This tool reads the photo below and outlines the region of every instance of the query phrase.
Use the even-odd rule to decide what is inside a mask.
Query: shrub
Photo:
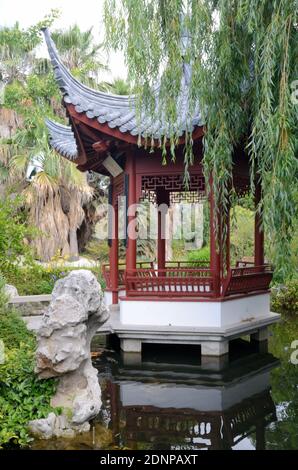
[[[78,269],[83,269],[85,268],[53,267],[45,267],[35,264],[28,267],[21,267],[12,271],[11,270],[5,273],[7,281],[8,282],[17,288],[20,295],[27,295],[50,294],[52,291],[57,280],[66,276],[71,270]],[[89,268],[96,276],[100,284],[104,287],[100,268],[96,267]]]
[[[42,380],[38,380],[34,372],[34,354],[36,346],[36,341],[34,335],[28,331],[25,324],[22,320],[15,312],[2,309],[0,311],[0,339],[4,342],[5,352],[4,363],[0,365],[0,448],[14,445],[25,446],[29,443],[31,439],[27,427],[28,420],[43,418],[47,416],[52,409],[50,405],[50,400],[55,391],[56,383],[55,379]]]
[[[17,265],[24,261],[29,262],[32,260],[30,247],[25,243],[25,239],[33,235],[35,231],[27,225],[26,216],[20,209],[22,204],[22,200],[19,196],[14,199],[8,198],[0,200],[0,270],[8,272],[9,270],[13,271]]]
[[[296,279],[288,282],[285,286],[273,289],[272,292],[272,299],[271,303],[273,311],[280,313],[283,313],[288,315],[293,316],[298,314],[298,280]]]
[[[210,250],[209,246],[206,246],[198,250],[193,250],[188,252],[187,255],[187,261],[192,262],[208,261],[209,263],[210,259]]]

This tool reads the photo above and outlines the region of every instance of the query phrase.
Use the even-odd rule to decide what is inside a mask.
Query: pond
[[[139,449],[154,450],[247,449],[298,449],[298,366],[290,362],[292,341],[298,338],[298,323],[293,321],[286,321],[271,328],[268,352],[258,352],[255,345],[243,340],[231,342],[229,362],[216,368],[200,363],[199,351],[195,348],[183,346],[145,345],[141,362],[121,358],[116,340],[112,338],[106,346],[104,337],[97,337],[93,345],[93,355],[102,389],[102,411],[92,424],[90,431],[71,440],[64,439],[45,441],[33,441],[31,449]]]

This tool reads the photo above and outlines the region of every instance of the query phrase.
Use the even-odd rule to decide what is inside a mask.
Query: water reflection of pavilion
[[[114,366],[113,379],[105,380],[106,386],[103,396],[104,406],[109,413],[110,421],[109,426],[113,433],[115,442],[122,446],[132,449],[228,449],[247,448],[265,449],[265,428],[276,419],[275,406],[270,393],[270,371],[279,363],[271,354],[252,354],[234,362],[220,372],[202,370],[199,366],[186,365],[173,368],[173,364],[145,362],[138,366]]]

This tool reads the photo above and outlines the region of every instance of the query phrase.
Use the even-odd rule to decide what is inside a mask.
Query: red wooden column
[[[133,206],[135,206],[137,202],[136,197],[136,177],[135,164],[134,157],[132,152],[128,152],[126,158],[125,171],[128,178],[128,196],[127,194],[128,201],[127,208],[128,206],[127,229],[127,239],[126,262],[126,269],[136,269],[137,249],[137,240],[136,240],[134,227],[136,226],[136,218],[137,214]]]
[[[166,225],[166,216],[167,210],[166,205],[168,208],[169,199],[168,194],[162,190],[157,190],[157,202],[158,206],[162,205],[158,211],[158,223],[157,246],[157,259],[158,269],[165,269],[166,255],[166,229],[165,231]]]
[[[216,234],[216,220],[219,216],[218,212],[215,206],[215,198],[213,188],[213,181],[211,176],[209,183],[210,187],[209,201],[210,209],[210,267],[213,273],[214,291],[215,298],[220,296],[221,270],[221,261],[222,257],[220,247],[221,249],[221,243],[218,243],[218,238]]]
[[[257,212],[257,208],[259,203],[261,199],[262,190],[261,189],[261,185],[260,181],[257,181],[255,191],[255,207],[256,211],[255,216],[254,244],[254,261],[256,266],[260,266],[264,264],[264,232],[262,226],[262,219],[261,215]]]
[[[113,196],[111,197],[112,207],[108,207],[110,212],[109,217],[111,226],[110,231],[111,231],[110,236],[111,236],[109,256],[110,266],[110,277],[112,296],[112,304],[118,304],[118,289],[119,285],[118,253],[119,246],[118,235],[118,206],[117,202]],[[112,193],[113,191],[113,178],[112,180]]]
[[[228,211],[225,217],[226,223],[226,265],[226,273],[228,273],[230,269],[230,206],[229,204]]]

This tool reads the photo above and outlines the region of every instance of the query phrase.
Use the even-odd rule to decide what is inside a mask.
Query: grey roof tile
[[[63,156],[70,160],[75,160],[78,156],[78,150],[76,140],[73,132],[71,127],[63,125],[49,119],[45,120],[50,137],[50,143],[53,148],[59,153]]]
[[[184,64],[180,95],[177,104],[178,110],[177,114],[179,118],[176,123],[171,123],[171,127],[161,116],[158,122],[150,116],[143,115],[139,123],[136,114],[136,100],[135,96],[114,95],[94,90],[82,84],[71,75],[60,59],[54,43],[51,37],[49,30],[47,28],[43,30],[51,61],[57,81],[64,98],[65,103],[73,104],[78,113],[86,113],[87,117],[97,119],[99,123],[103,124],[107,123],[111,128],[117,128],[123,133],[128,132],[134,136],[140,135],[144,137],[149,137],[151,132],[154,138],[159,139],[165,135],[168,137],[170,133],[170,127],[181,136],[186,130],[192,131],[195,126],[203,125],[199,106],[196,107],[192,115],[189,115],[188,98],[189,85],[191,73],[191,69],[188,64]],[[158,86],[155,89],[156,96],[158,96]]]

